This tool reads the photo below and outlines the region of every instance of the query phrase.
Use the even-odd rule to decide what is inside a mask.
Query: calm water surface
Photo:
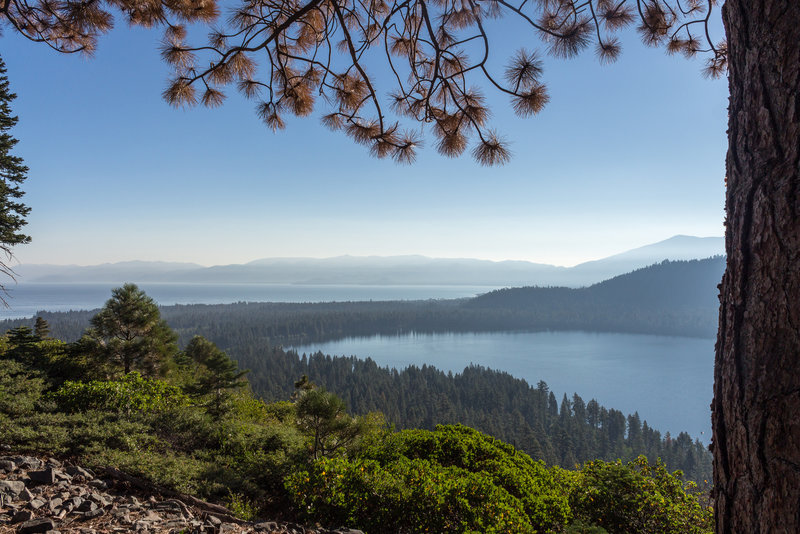
[[[140,287],[160,305],[189,304],[222,304],[238,302],[312,302],[335,301],[393,300],[444,299],[470,297],[493,290],[497,286],[388,286],[366,285],[303,285],[281,284],[191,284],[141,283]],[[100,307],[111,297],[111,289],[121,284],[9,284],[7,288],[9,294],[6,298],[10,308],[0,308],[0,319],[30,317],[41,311],[93,310]]]
[[[534,385],[540,380],[546,381],[560,400],[563,393],[577,393],[587,401],[595,397],[601,404],[630,413],[636,411],[655,428],[675,434],[684,430],[708,443],[710,436],[710,408],[713,379],[713,340],[688,338],[605,333],[564,332],[531,333],[413,334],[397,337],[354,338],[297,348],[301,352],[315,352],[373,358],[379,365],[401,368],[411,365],[429,364],[446,371],[460,372],[471,363],[505,371]],[[139,285],[160,304],[219,304],[237,302],[307,302],[373,300],[404,300],[470,297],[496,288],[485,286],[367,286],[345,285],[231,284],[144,284]],[[100,308],[109,297],[113,284],[19,284],[9,286],[8,309],[0,309],[0,319],[32,316],[40,310],[61,311]]]
[[[540,380],[546,381],[559,400],[565,392],[570,397],[575,391],[586,401],[595,398],[603,405],[629,413],[638,411],[643,420],[663,433],[668,430],[674,435],[684,430],[707,444],[710,439],[710,407],[713,379],[714,339],[709,339],[606,333],[565,332],[527,333],[410,334],[403,336],[377,336],[365,338],[350,338],[332,342],[296,347],[301,354],[319,351],[330,354],[373,358],[379,365],[401,369],[409,365],[432,365],[445,371],[459,372],[471,363],[507,372],[534,385]]]

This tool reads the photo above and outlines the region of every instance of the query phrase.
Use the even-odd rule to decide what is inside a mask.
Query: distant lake
[[[258,284],[212,284],[141,283],[140,287],[160,305],[189,304],[222,304],[238,302],[303,302],[393,300],[445,299],[471,297],[497,289],[496,286],[427,286],[330,285]],[[91,310],[101,307],[111,297],[111,289],[122,284],[95,283],[57,284],[17,284],[9,283],[7,287],[8,294],[5,299],[10,307],[0,309],[0,319],[30,317],[41,311]]]
[[[712,399],[714,340],[710,339],[607,333],[565,332],[523,333],[411,334],[400,336],[380,336],[356,338],[296,347],[300,354],[321,351],[327,354],[372,358],[380,365],[401,369],[411,365],[431,365],[445,371],[460,372],[471,363],[506,372],[535,386],[539,380],[545,380],[560,402],[565,392],[570,398],[575,391],[587,402],[593,398],[606,407],[620,410],[626,414],[638,411],[640,417],[663,434],[668,430],[673,436],[684,430],[705,443],[710,443],[710,403]]]

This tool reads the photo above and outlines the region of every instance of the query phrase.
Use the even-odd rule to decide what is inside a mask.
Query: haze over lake
[[[535,386],[539,380],[545,380],[560,402],[564,392],[570,397],[576,392],[586,401],[595,398],[600,404],[620,410],[627,414],[635,411],[655,429],[677,435],[682,430],[708,444],[710,438],[710,403],[712,399],[714,339],[610,333],[573,332],[569,332],[434,334],[415,334],[346,339],[296,347],[300,354],[320,351],[327,354],[372,358],[380,365],[401,369],[411,365],[431,365],[445,371],[460,372],[468,365],[475,364],[506,372]]]
[[[290,284],[207,284],[145,283],[138,285],[160,305],[191,304],[221,304],[239,302],[303,302],[389,300],[448,299],[475,296],[493,290],[497,286],[415,285],[334,285],[314,284],[310,285]],[[30,317],[41,311],[91,310],[101,307],[110,298],[112,288],[118,286],[110,283],[86,283],[52,284],[8,284],[7,308],[0,308],[0,319]]]

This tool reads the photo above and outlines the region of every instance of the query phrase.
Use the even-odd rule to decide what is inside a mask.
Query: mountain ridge
[[[156,283],[204,283],[208,284],[249,283],[356,285],[466,285],[509,286],[551,285],[571,287],[582,287],[665,260],[685,260],[706,258],[724,253],[723,237],[699,237],[678,235],[659,242],[650,244],[607,257],[567,267],[517,260],[496,261],[468,258],[435,258],[418,255],[384,256],[357,256],[345,255],[328,258],[262,258],[242,264],[217,265],[206,267],[191,263],[131,261],[87,266],[34,264],[17,266],[18,281],[25,283],[75,283],[90,282],[121,283],[129,281]]]

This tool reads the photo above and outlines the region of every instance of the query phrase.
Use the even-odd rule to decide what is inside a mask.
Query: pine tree
[[[34,332],[35,336],[40,340],[48,338],[50,333],[50,328],[49,323],[45,319],[38,315],[35,321]]]
[[[218,417],[222,415],[225,402],[230,397],[230,391],[246,386],[246,382],[243,377],[249,370],[239,370],[237,363],[210,341],[201,336],[194,336],[185,349],[186,359],[190,359],[197,365],[195,382],[186,388],[189,393],[198,397],[210,397],[207,405],[211,413]]]
[[[12,155],[12,150],[19,141],[8,133],[18,122],[18,117],[12,115],[10,103],[17,97],[10,90],[10,85],[6,75],[5,63],[0,57],[0,248],[5,254],[7,261],[13,257],[13,246],[29,243],[31,239],[28,235],[22,233],[21,228],[28,223],[25,218],[31,210],[19,200],[24,194],[20,187],[26,178],[28,169],[23,163],[23,158]],[[0,261],[0,272],[13,278],[13,272],[7,262]],[[0,290],[5,289],[0,283]]]
[[[126,284],[123,286],[112,290],[112,296],[98,314],[91,319],[92,328],[88,330],[82,342],[100,362],[110,367],[109,371],[113,374],[120,370],[125,374],[135,370],[145,375],[153,375],[161,371],[177,352],[177,337],[162,318],[155,302],[134,284]]]

